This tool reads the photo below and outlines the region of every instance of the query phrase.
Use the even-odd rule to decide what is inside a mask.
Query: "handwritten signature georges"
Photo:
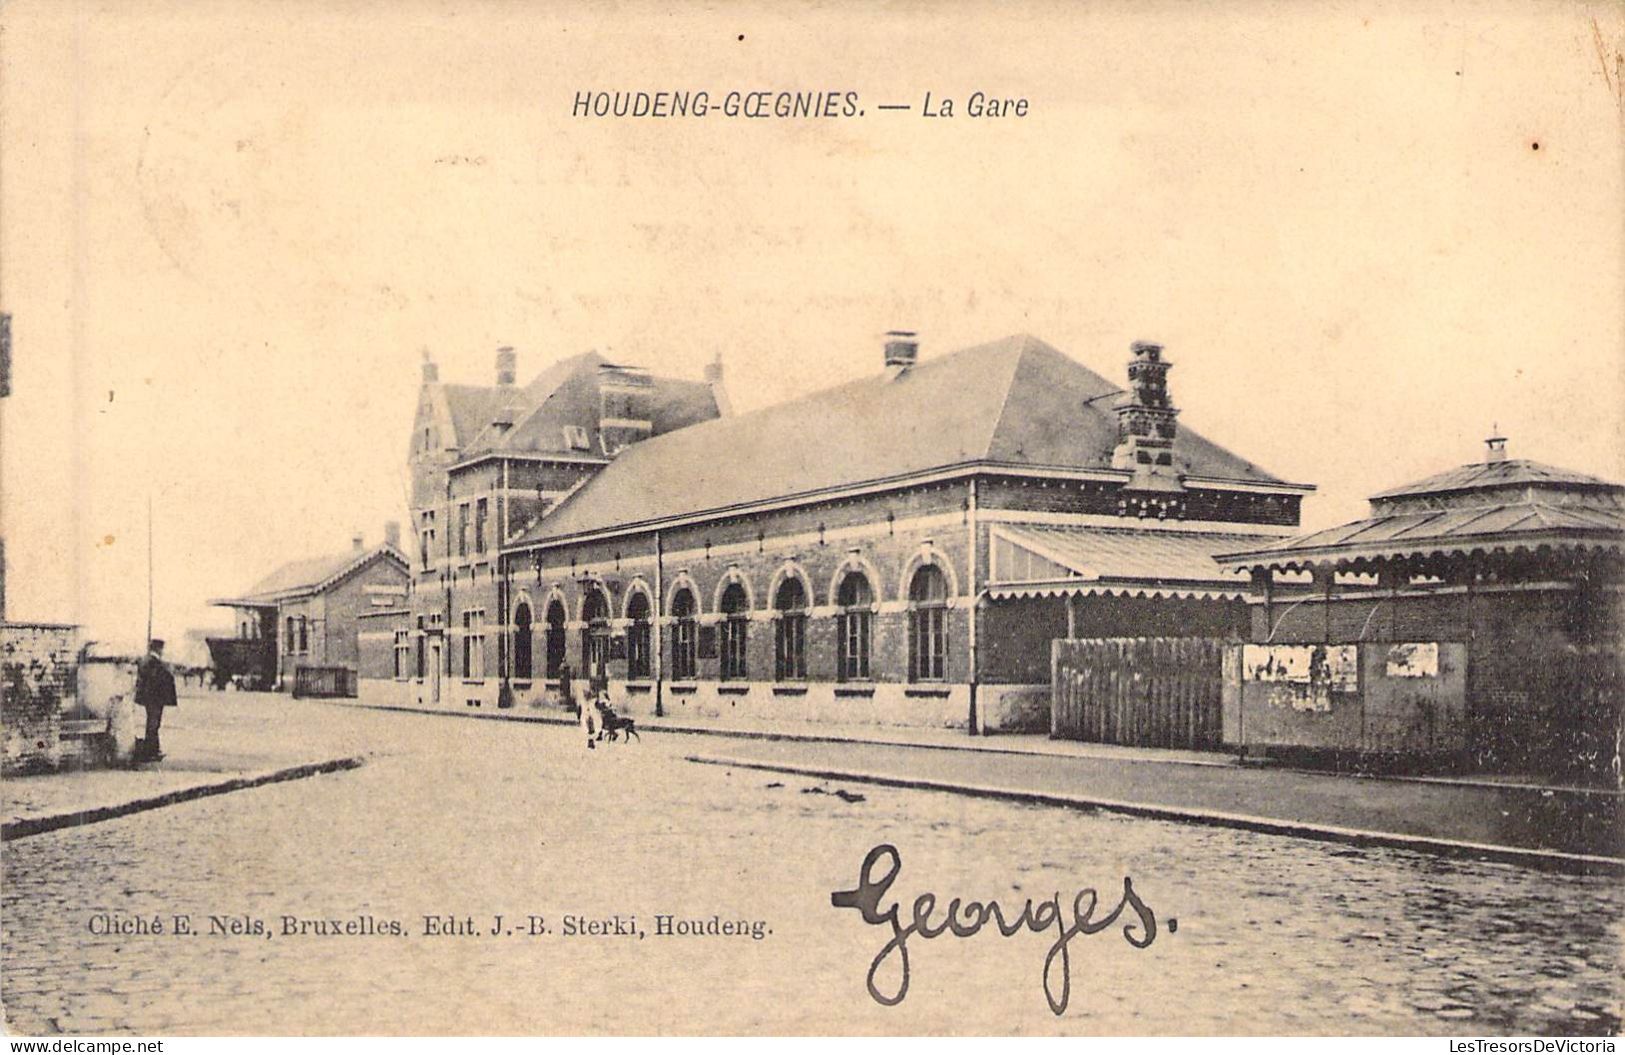
[[[1012,921],[998,902],[950,899],[943,914],[933,922],[939,897],[933,893],[922,893],[914,900],[910,922],[903,924],[896,899],[882,910],[881,906],[903,866],[897,848],[884,843],[870,850],[862,863],[856,888],[831,892],[833,907],[858,909],[867,925],[890,925],[891,937],[873,959],[866,978],[869,993],[880,1005],[895,1006],[906,997],[910,982],[909,939],[931,940],[946,934],[959,938],[974,937],[991,919],[1005,938],[1026,930],[1039,934],[1052,929],[1057,935],[1045,958],[1042,979],[1046,999],[1053,1014],[1062,1015],[1069,1004],[1071,984],[1069,943],[1074,936],[1096,934],[1114,925],[1127,909],[1133,914],[1121,929],[1127,943],[1141,950],[1151,945],[1159,932],[1154,911],[1138,897],[1129,878],[1125,876],[1120,901],[1106,916],[1094,917],[1100,901],[1094,889],[1080,889],[1072,899],[1070,917],[1063,912],[1061,894],[1036,903],[1029,898]],[[895,955],[899,967],[895,990],[884,992],[877,978],[884,964]],[[1167,920],[1168,932],[1177,931],[1177,921]],[[885,863],[883,875],[875,873]]]

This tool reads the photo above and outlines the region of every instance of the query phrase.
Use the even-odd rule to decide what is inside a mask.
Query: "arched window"
[[[800,580],[794,576],[786,578],[774,595],[774,607],[776,611],[775,634],[775,676],[777,680],[806,679],[806,661],[805,648],[807,613],[807,594]]]
[[[587,624],[582,630],[582,653],[585,665],[584,675],[591,679],[606,680],[610,633],[608,600],[600,586],[589,586],[583,604],[583,621]]]
[[[564,605],[555,598],[549,605],[546,612],[545,649],[545,672],[547,677],[555,678],[560,675],[565,664],[566,644],[566,614]]]
[[[725,589],[721,597],[720,608],[723,618],[720,630],[719,650],[720,654],[720,679],[725,680],[744,680],[747,676],[748,597],[743,587],[739,582],[733,582]]]
[[[852,571],[845,576],[838,587],[836,601],[838,608],[838,679],[843,680],[866,680],[870,678],[870,658],[872,639],[874,593],[867,578],[862,572]]]
[[[528,603],[521,602],[515,610],[514,618],[513,675],[519,679],[528,679],[532,677],[533,660],[532,637],[532,613]]]
[[[909,677],[911,681],[942,680],[945,676],[947,586],[941,570],[934,565],[923,565],[918,569],[910,583],[909,596]]]
[[[627,640],[628,677],[633,679],[648,678],[651,672],[651,639],[650,606],[647,595],[640,591],[632,593],[628,602],[627,611],[630,622]]]
[[[690,680],[696,678],[697,666],[697,635],[696,604],[693,592],[685,588],[677,592],[672,603],[673,626],[672,639],[672,670],[671,675],[674,680]]]

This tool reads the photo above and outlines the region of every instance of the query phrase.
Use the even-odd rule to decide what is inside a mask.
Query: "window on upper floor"
[[[477,501],[475,509],[475,554],[484,554],[486,550],[486,536],[488,517],[488,499],[482,498]]]
[[[459,557],[468,557],[469,550],[470,506],[466,503],[458,506],[458,524],[457,528],[458,552]]]

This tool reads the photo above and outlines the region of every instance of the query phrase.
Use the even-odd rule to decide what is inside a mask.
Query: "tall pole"
[[[149,490],[147,506],[148,546],[147,548],[148,582],[146,639],[149,643],[153,638],[153,523],[152,498]]]

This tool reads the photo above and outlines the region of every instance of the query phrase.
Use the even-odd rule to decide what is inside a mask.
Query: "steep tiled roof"
[[[263,578],[234,600],[267,604],[308,593],[365,565],[380,556],[393,559],[404,568],[407,563],[405,556],[392,546],[386,544],[363,550],[351,550],[339,554],[293,561],[283,565]],[[215,603],[233,603],[229,600]]]
[[[523,387],[443,385],[456,434],[456,444],[463,459],[491,451],[568,452],[573,450],[565,438],[564,425],[586,429],[591,453],[600,453],[598,430],[600,407],[597,380],[598,368],[609,362],[597,353],[588,352],[556,361]],[[718,409],[713,392],[707,383],[652,375],[649,395],[653,436],[718,416]],[[511,428],[492,428],[492,421],[503,400],[510,402]]]
[[[1622,486],[1597,477],[1526,459],[1505,459],[1461,466],[1372,496],[1374,500],[1407,496],[1456,492],[1466,490],[1534,485],[1539,486],[1625,490]]]
[[[501,390],[496,386],[484,386],[457,384],[443,384],[442,389],[451,418],[457,447],[464,448],[469,447],[490,422],[491,415]]]
[[[1016,336],[926,360],[898,375],[872,376],[752,413],[704,422],[632,446],[525,535],[523,541],[551,539],[977,462],[1046,467],[1109,469],[1118,433],[1110,398],[1121,389],[1034,337]],[[1268,484],[1282,481],[1187,429],[1181,429],[1174,449],[1180,470],[1191,475]]]

